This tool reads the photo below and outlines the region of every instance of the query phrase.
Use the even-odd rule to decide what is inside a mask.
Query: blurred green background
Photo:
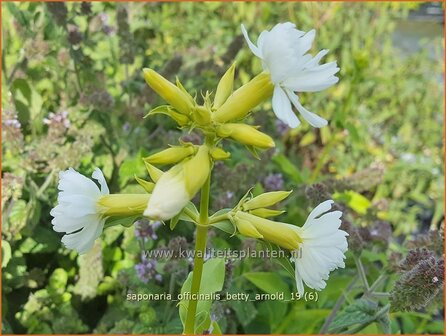
[[[279,219],[301,225],[317,199],[330,194],[348,211],[351,253],[360,255],[372,281],[383,268],[389,271],[382,291],[391,291],[401,274],[391,265],[394,256],[405,255],[412,246],[429,246],[442,259],[442,242],[427,232],[441,230],[444,222],[443,116],[444,106],[443,9],[440,4],[404,3],[123,3],[2,3],[2,333],[178,333],[182,331],[175,302],[156,301],[132,302],[125,300],[128,292],[178,293],[192,265],[188,260],[142,262],[141,255],[143,249],[190,247],[193,243],[193,228],[190,223],[180,223],[173,232],[163,225],[155,229],[142,220],[137,226],[108,228],[91,252],[81,257],[61,246],[60,235],[52,231],[50,212],[57,199],[57,172],[72,167],[87,175],[96,167],[103,169],[112,192],[142,192],[133,176],[147,177],[141,158],[181,139],[199,142],[200,134],[183,134],[171,120],[159,116],[141,119],[151,108],[163,103],[144,83],[141,69],[150,66],[174,82],[176,75],[190,92],[214,91],[221,75],[235,60],[237,64],[235,87],[241,86],[261,70],[261,63],[252,55],[241,36],[240,24],[245,23],[252,37],[280,22],[291,21],[301,30],[318,30],[312,54],[321,49],[330,49],[327,60],[338,60],[340,83],[325,92],[301,95],[304,106],[330,121],[328,128],[314,129],[305,123],[292,131],[276,121],[269,102],[257,109],[250,120],[276,139],[277,149],[263,153],[261,162],[234,144],[231,160],[214,168],[211,208],[233,207],[251,186],[257,191],[287,188],[296,191],[286,203],[288,212]],[[216,302],[212,314],[226,333],[317,333],[336,302],[357,272],[350,254],[346,269],[335,271],[316,302]],[[438,289],[427,302],[409,311],[393,311],[388,321],[369,324],[361,333],[444,333],[443,292]],[[269,292],[264,278],[292,292],[295,285],[273,260],[246,259],[227,263],[225,290],[237,292]],[[212,231],[209,245],[215,248],[263,248],[261,243]],[[360,290],[349,291],[344,308],[360,296]]]

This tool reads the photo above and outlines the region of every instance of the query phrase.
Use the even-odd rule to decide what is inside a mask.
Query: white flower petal
[[[284,81],[282,85],[288,89],[292,91],[305,92],[314,92],[323,90],[335,84],[339,81],[338,77],[333,75],[339,71],[336,62],[332,62],[326,64],[317,66],[312,68],[301,71],[297,74],[288,78]]]
[[[319,53],[309,61],[307,62],[309,63],[304,64],[304,68],[311,68],[319,64],[320,60],[325,56],[328,54],[329,50],[327,49],[322,49],[324,50],[319,51]]]
[[[89,251],[93,246],[94,242],[102,232],[105,220],[100,221],[84,227],[81,231],[71,234],[67,234],[62,237],[62,243],[68,248],[76,250],[79,254],[83,254]]]
[[[280,86],[275,85],[272,101],[273,110],[276,116],[282,121],[292,128],[299,126],[300,122],[291,107],[291,104],[287,95]]]
[[[110,194],[109,189],[102,171],[98,168],[95,168],[94,173],[93,171],[92,177],[98,181],[101,187],[101,192],[103,195]]]
[[[299,272],[298,268],[296,264],[296,258],[295,261],[295,275],[296,285],[298,292],[301,298],[304,294],[304,287],[302,279],[302,277]]]
[[[244,37],[247,42],[250,49],[256,57],[262,58],[262,54],[258,47],[253,44],[249,38],[247,31],[244,25],[242,23],[241,25],[241,29]]]
[[[72,167],[67,170],[59,173],[59,181],[58,190],[65,191],[71,193],[84,194],[95,195],[95,194],[99,195],[100,192],[97,186],[93,181],[77,172]]]
[[[305,109],[300,103],[297,96],[292,92],[287,90],[287,94],[290,99],[292,103],[297,109],[305,120],[311,125],[316,128],[320,128],[325,126],[328,124],[327,120],[326,120],[311,112]]]

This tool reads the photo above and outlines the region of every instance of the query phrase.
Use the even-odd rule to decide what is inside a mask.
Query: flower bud
[[[185,146],[174,146],[152,155],[143,159],[147,162],[151,164],[165,165],[168,164],[174,164],[181,161],[196,152],[195,146],[191,145],[187,145]]]
[[[286,211],[280,210],[276,210],[264,208],[259,208],[249,211],[249,213],[254,215],[257,216],[265,218],[274,217],[280,215]]]
[[[235,63],[233,63],[229,69],[226,72],[221,79],[217,87],[217,88],[213,105],[214,109],[218,109],[219,107],[223,105],[223,104],[232,93],[233,91],[233,87],[235,68]]]
[[[202,187],[209,175],[210,171],[209,151],[207,146],[200,146],[196,155],[189,160],[176,165],[162,175],[157,182],[154,189],[151,197],[144,212],[144,215],[154,219],[163,220],[167,220],[175,216],[180,212]]]
[[[215,122],[225,123],[225,122],[243,119],[250,111],[264,101],[270,98],[273,94],[274,86],[270,79],[270,75],[266,73],[261,73],[246,84],[241,87],[228,97],[224,104],[213,113],[212,117]]]
[[[149,200],[151,196],[150,194],[109,194],[101,197],[97,202],[98,207],[102,209],[104,216],[130,216],[139,214],[143,213]]]
[[[194,106],[190,99],[190,96],[187,94],[180,88],[175,85],[153,70],[146,68],[143,70],[145,79],[148,85],[159,95],[170,104],[179,112],[183,114],[188,115],[192,110]]]
[[[273,139],[269,136],[259,131],[254,127],[245,124],[237,123],[231,123],[220,125],[217,129],[217,135],[221,137],[230,137],[241,144],[254,146],[260,148],[271,148],[275,146]]]
[[[216,161],[220,160],[224,160],[229,158],[231,154],[218,147],[214,147],[210,152],[211,157]]]
[[[264,239],[280,246],[287,249],[292,250],[296,250],[299,246],[302,240],[298,233],[299,229],[298,227],[289,224],[278,222],[273,221],[266,219],[247,213],[240,211],[238,211],[235,216],[235,221],[242,220],[247,221],[252,224],[263,237]]]
[[[265,208],[273,205],[283,200],[288,197],[291,193],[293,191],[277,191],[273,192],[270,192],[264,193],[256,197],[255,197],[243,204],[243,208],[244,210],[248,210],[260,208]]]

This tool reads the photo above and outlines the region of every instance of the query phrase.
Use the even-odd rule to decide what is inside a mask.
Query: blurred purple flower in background
[[[150,239],[155,240],[158,238],[155,231],[161,226],[161,222],[157,221],[152,221],[152,222],[146,219],[142,219],[135,222],[135,236],[145,242],[150,238]]]
[[[284,188],[284,181],[283,177],[281,173],[276,173],[278,174],[270,174],[265,177],[263,183],[266,191],[274,191],[283,190]]]

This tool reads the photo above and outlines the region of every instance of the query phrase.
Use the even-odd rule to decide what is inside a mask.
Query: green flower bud
[[[159,95],[170,104],[179,112],[183,114],[187,115],[193,110],[194,106],[190,99],[190,95],[186,94],[183,90],[172,83],[159,74],[155,71],[151,69],[145,68],[143,70],[145,79],[148,85]]]
[[[152,164],[163,165],[170,164],[174,164],[183,160],[187,157],[194,154],[196,150],[195,146],[191,145],[184,146],[175,146],[154,154],[148,157],[144,158],[145,162]]]
[[[212,119],[216,122],[225,123],[225,122],[243,119],[250,111],[264,101],[270,98],[273,94],[274,86],[270,79],[270,75],[267,73],[261,73],[246,84],[241,87],[228,97],[224,104],[212,114]]]
[[[213,105],[214,109],[217,109],[223,105],[223,104],[232,93],[233,91],[233,87],[235,68],[235,63],[233,63],[229,69],[226,72],[221,79],[217,87],[217,88]]]
[[[264,218],[274,217],[280,215],[286,211],[280,210],[275,210],[264,208],[259,208],[250,211],[248,212],[256,216],[258,216]]]
[[[260,208],[265,208],[273,205],[285,199],[286,198],[290,195],[292,191],[273,191],[275,192],[270,192],[264,193],[256,197],[255,197],[243,204],[243,210],[248,210]]]
[[[271,148],[275,146],[274,140],[269,136],[257,130],[255,127],[244,124],[238,123],[231,123],[227,124],[224,124],[217,127],[217,135],[224,138],[229,137],[242,144],[250,146],[254,146],[260,148],[266,149],[267,148]]]

